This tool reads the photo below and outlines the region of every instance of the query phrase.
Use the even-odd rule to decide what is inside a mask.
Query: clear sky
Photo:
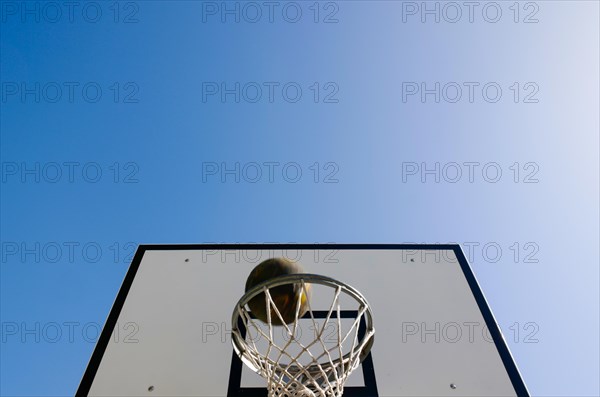
[[[4,1],[0,3],[1,142],[0,389],[1,396],[67,396],[75,392],[137,243],[267,242],[416,243],[458,242],[469,252],[471,263],[532,394],[542,396],[599,396],[599,95],[599,7],[596,1],[479,2],[475,5],[384,1],[240,3],[177,1],[68,2]]]

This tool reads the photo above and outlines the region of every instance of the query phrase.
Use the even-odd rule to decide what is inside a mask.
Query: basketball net
[[[324,276],[308,274],[296,274],[275,278],[254,288],[244,295],[237,305],[232,318],[232,342],[238,355],[247,366],[266,379],[269,397],[342,397],[345,383],[350,375],[367,355],[372,345],[374,331],[371,312],[368,304],[364,298],[357,290],[338,281]],[[308,309],[304,319],[311,322],[315,333],[314,340],[301,342],[296,336],[300,321],[301,299],[302,293],[297,293],[295,319],[287,325],[270,293],[270,288],[285,284],[301,285],[301,291],[308,296],[307,286],[305,281],[325,285],[334,289],[333,298],[322,325],[315,318],[309,298],[306,303]],[[343,292],[351,296],[359,303],[356,317],[347,331],[342,332],[340,296]],[[264,323],[252,316],[246,304],[251,299],[260,293],[264,293],[267,317],[267,329],[264,329]],[[238,325],[240,319],[247,331],[254,330],[259,337],[268,341],[267,346],[258,347],[254,338],[245,339]],[[286,334],[286,342],[280,345],[274,341],[274,327]],[[331,322],[335,325],[336,333],[332,345],[332,336],[329,331],[325,342],[324,331]],[[365,334],[359,341],[359,325],[363,317],[367,326]],[[279,319],[283,326],[274,326],[271,321],[273,313]],[[342,346],[350,345],[349,351],[344,353]]]

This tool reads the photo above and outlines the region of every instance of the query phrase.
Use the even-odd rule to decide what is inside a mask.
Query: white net
[[[270,292],[271,286],[264,285],[261,290],[265,301],[267,319],[266,323],[251,315],[246,304],[238,304],[234,318],[240,319],[248,335],[236,326],[232,327],[234,346],[245,364],[267,380],[269,397],[329,397],[342,396],[344,385],[352,371],[357,368],[370,346],[374,332],[372,326],[368,304],[357,291],[353,290],[361,299],[353,298],[358,305],[355,318],[342,320],[341,298],[349,287],[329,278],[333,283],[326,284],[333,292],[331,303],[324,316],[316,316],[309,299],[304,302],[306,313],[301,320],[301,293],[297,294],[294,320],[287,325]],[[362,332],[364,336],[360,336],[359,327],[367,311],[369,316],[369,327]],[[296,283],[308,297],[308,290],[305,280],[300,278]],[[308,323],[311,333],[300,329],[300,322]],[[273,325],[274,316],[278,318],[281,326]]]

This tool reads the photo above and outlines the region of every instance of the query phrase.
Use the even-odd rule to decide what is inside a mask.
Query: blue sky
[[[421,2],[283,2],[271,11],[262,3],[227,2],[228,14],[221,2],[161,1],[85,2],[71,10],[66,2],[1,2],[1,113],[1,311],[0,394],[4,396],[61,396],[74,394],[134,250],[139,243],[259,242],[419,243],[456,242],[472,249],[471,263],[533,395],[599,395],[599,279],[598,2],[585,1],[486,2],[473,9],[429,2],[440,18],[421,9]]]

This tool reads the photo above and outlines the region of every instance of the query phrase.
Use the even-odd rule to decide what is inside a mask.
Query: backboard
[[[139,247],[112,308],[77,392],[77,396],[267,396],[266,381],[247,368],[234,353],[231,342],[231,314],[236,303],[243,294],[246,278],[255,265],[269,258],[284,257],[299,262],[307,273],[321,274],[341,281],[359,290],[371,305],[376,335],[371,352],[346,383],[344,397],[411,396],[528,396],[528,392],[491,311],[459,245],[385,245],[291,244],[237,245],[144,245]],[[310,324],[299,325],[300,332],[311,333]],[[313,310],[326,310],[316,298]],[[346,312],[344,321],[352,321],[352,312]]]

